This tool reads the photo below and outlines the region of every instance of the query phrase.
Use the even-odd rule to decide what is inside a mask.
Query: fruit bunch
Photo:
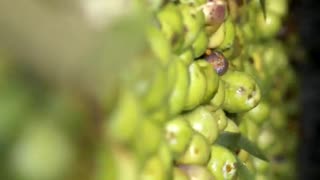
[[[102,152],[107,160],[101,160],[105,168],[101,168],[102,174],[106,174],[114,179],[222,179],[270,179],[293,178],[294,162],[296,142],[296,134],[288,128],[290,115],[296,107],[296,93],[297,86],[295,74],[288,61],[289,57],[282,41],[276,39],[288,10],[287,0],[250,1],[216,0],[182,0],[178,1],[167,1],[141,2],[142,9],[150,11],[152,23],[145,29],[149,45],[140,57],[141,63],[133,68],[132,74],[124,75],[124,84],[120,87],[119,99],[111,113],[105,120],[105,132],[110,153]],[[107,171],[110,166],[117,167],[118,171]]]
[[[87,92],[79,91],[76,87],[60,88],[46,79],[33,74],[28,65],[10,62],[10,57],[1,52],[0,70],[0,97],[2,97],[0,112],[0,155],[11,166],[0,166],[0,179],[84,179],[107,180],[246,180],[295,179],[295,161],[297,141],[296,125],[298,84],[295,72],[290,62],[291,42],[279,38],[288,14],[288,0],[133,0],[133,12],[140,14],[146,22],[143,28],[143,48],[136,48],[137,50],[116,78],[118,80],[114,87],[103,96],[93,96]]]

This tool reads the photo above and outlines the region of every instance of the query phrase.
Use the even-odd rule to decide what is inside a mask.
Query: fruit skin
[[[220,131],[220,132],[224,130],[227,126],[228,120],[227,122],[227,118],[224,111],[221,109],[219,109],[217,110],[213,112],[212,111],[213,116],[216,120],[218,125],[218,127]]]
[[[217,48],[222,51],[227,50],[225,49],[230,49],[234,44],[236,32],[235,27],[232,21],[231,17],[227,19],[224,24],[225,24],[225,36],[223,41]]]
[[[202,71],[198,61],[194,61],[189,67],[190,85],[189,83],[188,94],[186,100],[185,107],[184,105],[184,110],[189,110],[193,109],[197,106],[201,104],[203,102],[201,102],[205,95],[207,86],[207,81],[205,76]]]
[[[187,174],[179,168],[178,167],[174,167],[173,172],[173,180],[189,180],[189,178]]]
[[[168,66],[169,63],[171,58],[171,46],[164,34],[158,29],[156,27],[150,26],[147,30],[147,38],[151,49],[155,56],[159,59],[162,66]]]
[[[200,134],[196,132],[194,132],[192,139],[189,145],[184,153],[176,159],[176,163],[179,164],[186,164],[203,165],[207,163],[209,158],[210,152],[210,147],[209,143],[205,137]]]
[[[269,116],[271,111],[270,110],[270,105],[265,101],[261,101],[257,106],[247,112],[244,113],[240,115],[243,118],[247,118],[252,120],[256,123],[260,125],[264,122],[266,121]]]
[[[203,30],[202,29],[199,33],[199,34],[192,45],[192,47],[193,53],[195,58],[197,58],[204,54],[205,50],[206,51],[209,40],[209,39],[206,32]]]
[[[240,130],[237,124],[232,120],[228,118],[227,119],[227,127],[223,130],[226,132],[239,133],[240,131]]]
[[[217,122],[216,120],[211,113],[207,108],[203,106],[199,106],[199,107],[195,109],[189,113],[185,115],[185,117],[190,124],[194,131],[195,131],[203,135],[208,141],[211,144],[217,139],[219,131]]]
[[[197,60],[198,65],[201,67],[201,70],[204,75],[206,78],[206,91],[203,98],[201,102],[208,102],[214,95],[218,88],[219,83],[219,79],[218,75],[212,68],[212,67],[207,61],[203,60]]]
[[[162,129],[155,123],[154,123],[148,119],[143,119],[139,127],[136,132],[136,135],[134,139],[133,144],[135,150],[138,156],[142,159],[144,159],[149,155],[157,151],[162,140]]]
[[[256,142],[260,130],[258,126],[255,122],[250,119],[246,118],[242,118],[238,121],[240,121],[240,125],[239,126],[241,133],[245,135],[250,141],[255,142]]]
[[[188,66],[193,62],[194,58],[193,51],[190,49],[188,49],[186,50],[179,55],[179,57],[184,64]]]
[[[130,91],[124,91],[121,94],[117,107],[113,112],[113,113],[110,117],[110,118],[107,125],[106,123],[106,128],[107,128],[106,132],[108,132],[111,137],[120,142],[128,142],[131,140],[135,133],[138,126],[141,121],[142,115],[141,105],[138,98]]]
[[[208,169],[206,167],[197,165],[180,165],[179,168],[188,175],[188,179],[193,180],[215,180],[215,179]]]
[[[206,0],[180,0],[178,1],[182,4],[192,4],[198,6],[206,3]]]
[[[211,148],[211,154],[209,162],[207,166],[216,179],[232,180],[236,175],[237,171],[236,164],[237,163],[236,156],[230,151],[222,146],[217,145],[213,145]]]
[[[175,115],[178,114],[183,110],[188,92],[189,81],[190,79],[189,78],[188,67],[184,64],[180,58],[176,60],[173,65],[176,66],[176,72],[175,76],[176,80],[175,84],[168,101],[169,105],[170,113],[171,115]]]
[[[275,36],[280,29],[281,27],[281,20],[276,14],[272,13],[271,12],[267,13],[266,20],[264,18],[263,12],[259,12],[256,17],[256,32],[263,38],[271,38]]]
[[[251,109],[255,107],[259,102],[261,98],[261,92],[259,87],[252,77],[249,75],[243,72],[235,71],[229,71],[229,72],[225,74],[222,78],[224,80],[225,84],[225,100],[223,104],[223,109],[230,113],[239,113],[250,110]]]
[[[142,170],[140,174],[140,178],[138,179],[145,180],[167,180],[165,168],[163,162],[162,162],[160,157],[156,155],[154,155],[146,161]]]
[[[204,14],[200,11],[198,11],[196,7],[184,4],[181,4],[177,6],[180,10],[183,18],[184,31],[185,30],[183,46],[182,45],[182,50],[184,50],[190,47],[195,40],[199,34],[201,30],[204,26]]]
[[[208,48],[216,48],[223,42],[225,35],[225,24],[223,24],[225,23],[221,24],[217,30],[213,32],[212,31],[211,27],[209,26],[206,27],[206,31],[208,34],[209,35],[209,39]]]
[[[218,89],[214,96],[210,101],[208,106],[211,106],[209,107],[211,111],[215,111],[219,108],[220,108],[224,101],[225,97],[225,90],[224,83],[220,78],[219,80],[219,84]]]
[[[190,125],[185,119],[183,116],[177,116],[177,117],[167,122],[164,129],[165,133],[165,138],[174,156],[180,155],[181,154],[186,150],[188,146],[191,141],[193,134],[193,130]]]
[[[173,3],[169,3],[163,7],[157,14],[157,17],[160,23],[162,32],[164,33],[167,39],[167,41],[171,43],[174,52],[178,52],[181,48],[183,41],[183,27],[182,16],[178,8]]]
[[[210,63],[211,64],[213,69],[215,70],[217,74],[221,76],[222,75],[228,70],[229,63],[223,55],[223,54],[217,51],[212,51],[211,53],[206,55],[205,57],[206,61]]]
[[[213,29],[217,29],[225,20],[226,19],[228,14],[227,11],[228,11],[227,7],[227,3],[223,0],[214,0],[212,1],[207,1],[207,3],[203,6],[203,10],[202,8],[205,17],[206,25],[210,25]]]

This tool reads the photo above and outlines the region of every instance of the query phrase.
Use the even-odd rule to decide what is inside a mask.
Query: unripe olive
[[[210,109],[210,110],[215,111],[220,108],[224,101],[225,97],[225,90],[224,83],[220,78],[219,82],[219,86],[217,91],[214,96],[210,101],[209,103]]]
[[[253,78],[249,75],[243,72],[235,71],[230,71],[221,77],[224,81],[225,83],[225,100],[223,104],[223,109],[231,113],[235,113],[244,112],[249,110],[253,108],[259,103],[261,96],[260,88],[259,87]]]
[[[203,106],[199,106],[199,107],[195,109],[189,113],[185,116],[188,121],[193,129],[204,136],[208,141],[211,144],[217,139],[219,131],[217,121],[212,114],[207,108]]]
[[[209,143],[205,137],[200,134],[196,132],[195,132],[189,145],[184,153],[176,159],[176,163],[179,164],[188,164],[203,165],[207,163],[210,155],[210,147]]]
[[[181,165],[178,167],[188,175],[189,180],[215,180],[215,179],[208,169],[204,166],[194,165]]]
[[[235,155],[229,150],[222,146],[217,145],[213,145],[211,148],[211,154],[208,166],[209,169],[216,179],[232,180],[236,175],[237,171],[237,169],[236,165],[237,161]]]
[[[187,148],[192,138],[193,132],[193,131],[190,125],[185,119],[183,116],[179,116],[167,122],[165,126],[165,138],[171,150],[175,156],[180,154],[184,152]]]
[[[277,34],[281,27],[281,20],[279,16],[273,13],[269,12],[266,17],[266,20],[263,14],[263,12],[258,12],[257,16],[256,17],[256,28],[257,32],[261,37],[266,38],[271,38],[275,36]]]

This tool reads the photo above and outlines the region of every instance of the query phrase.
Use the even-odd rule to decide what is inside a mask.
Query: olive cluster
[[[147,23],[141,23],[144,37],[137,45],[143,48],[125,47],[130,50],[136,50],[124,66],[112,85],[106,96],[79,88],[81,83],[62,85],[33,72],[30,64],[16,60],[14,55],[1,49],[0,54],[0,158],[0,179],[27,180],[83,179],[108,180],[258,180],[295,179],[295,156],[297,140],[294,118],[298,110],[297,103],[297,77],[289,61],[289,51],[284,41],[277,38],[288,12],[288,0],[175,0],[133,0],[130,5],[130,11]],[[113,33],[125,29],[120,35],[131,34],[129,17],[113,27]],[[100,64],[90,59],[87,63]],[[96,82],[94,76],[89,81]],[[82,73],[85,68],[77,71]]]
[[[244,179],[243,168],[251,172],[256,179],[275,179],[293,177],[295,144],[295,134],[288,129],[289,114],[295,109],[296,81],[295,74],[289,63],[284,43],[275,38],[287,13],[287,0],[267,0],[263,9],[258,0],[247,1],[219,0],[181,0],[179,1],[167,1],[141,2],[141,7],[152,14],[152,25],[148,26],[146,32],[149,45],[148,49],[140,58],[143,65],[136,65],[131,74],[125,76],[117,104],[105,124],[107,137],[111,144],[108,166],[122,167],[116,171],[105,171],[113,174],[113,179],[199,179]],[[250,146],[255,146],[265,154],[268,160],[255,155],[249,147],[231,148],[222,144],[220,136],[227,134],[239,134],[248,140]]]

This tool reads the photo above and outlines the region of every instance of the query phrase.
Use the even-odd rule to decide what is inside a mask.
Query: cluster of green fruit
[[[187,179],[218,179],[290,179],[294,178],[296,135],[289,127],[289,117],[296,108],[296,76],[288,61],[288,56],[283,43],[275,38],[282,26],[282,22],[287,13],[288,4],[287,0],[248,1],[218,0],[196,0],[160,1],[139,1],[144,10],[152,14],[151,22],[146,31],[149,47],[137,59],[130,72],[124,73],[117,103],[105,122],[107,144],[98,157],[100,164],[98,179],[164,179],[182,180]]]
[[[123,67],[124,71],[115,75],[115,83],[106,96],[79,88],[76,83],[69,85],[62,85],[39,73],[33,71],[32,65],[21,61],[9,52],[1,49],[0,54],[0,157],[0,179],[35,180],[73,179],[120,180],[237,180],[245,180],[294,179],[297,136],[294,119],[298,110],[297,103],[297,77],[289,61],[289,52],[285,42],[276,38],[288,13],[288,0],[134,0],[129,12],[133,12],[148,23],[141,23],[144,39],[129,51],[137,51]],[[130,18],[135,19],[135,15],[113,27],[113,34],[119,29],[121,35],[130,34]],[[112,50],[105,49],[106,55]]]

